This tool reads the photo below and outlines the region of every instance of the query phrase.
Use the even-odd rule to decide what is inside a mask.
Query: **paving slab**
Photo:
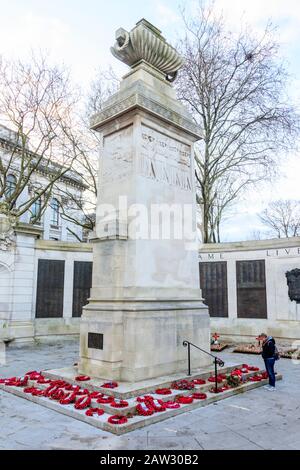
[[[147,440],[162,432],[166,433],[166,439],[151,444],[152,448],[178,449],[178,442],[187,445],[181,434],[187,427],[189,439],[196,443],[196,448],[201,449],[206,446],[212,449],[218,449],[214,440],[215,429],[219,427],[220,432],[229,436],[226,442],[226,449],[236,448],[236,439],[243,438],[239,442],[240,449],[250,449],[263,448],[300,450],[300,439],[297,425],[300,421],[300,404],[299,400],[300,380],[300,366],[287,359],[281,359],[276,366],[285,379],[277,385],[278,391],[270,393],[260,388],[245,394],[235,396],[214,404],[171,418],[166,421],[148,426],[146,429],[138,429],[125,436],[115,436],[105,431],[94,428],[85,423],[73,419],[1,391],[0,396],[1,409],[0,416],[0,449],[35,449],[46,448],[69,449],[113,449],[128,450],[136,448],[137,442],[139,449],[149,449]],[[21,348],[9,347],[7,351],[7,365],[0,365],[0,377],[22,375],[26,370],[66,367],[78,361],[78,341],[67,341],[58,348],[46,344]],[[262,367],[263,363],[260,357],[241,354],[233,354],[226,350],[218,355],[226,362],[244,362]],[[16,433],[22,430],[30,434],[33,427],[36,431],[30,442],[23,443],[17,439]],[[61,435],[56,434],[57,427],[61,427]],[[236,438],[236,431],[242,436]],[[252,410],[247,412],[244,408]],[[290,434],[289,427],[293,430]]]

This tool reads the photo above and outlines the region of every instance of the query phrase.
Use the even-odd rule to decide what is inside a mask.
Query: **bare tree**
[[[61,209],[62,217],[82,227],[85,233],[94,229],[95,221],[96,204],[98,189],[98,168],[100,153],[99,149],[101,145],[99,133],[90,130],[89,125],[89,120],[92,115],[102,110],[105,102],[108,98],[118,90],[120,81],[113,69],[109,68],[108,70],[99,70],[95,79],[91,84],[89,92],[87,96],[85,111],[81,119],[80,126],[80,138],[74,142],[78,152],[78,157],[74,163],[74,169],[81,175],[83,182],[86,186],[86,190],[84,195],[84,199],[77,199],[67,188],[64,192],[65,196],[68,201],[68,205],[61,204]]]
[[[0,211],[9,216],[13,216],[17,221],[27,210],[32,212],[31,220],[32,224],[39,220],[47,206],[52,193],[53,187],[57,181],[68,177],[74,160],[78,156],[76,143],[78,139],[73,129],[75,107],[79,98],[79,94],[71,85],[67,70],[54,66],[49,66],[45,57],[32,55],[30,63],[18,61],[9,62],[2,58],[0,62],[0,120],[7,127],[6,131],[10,135],[10,139],[6,139],[6,146],[0,157]],[[41,178],[36,175],[46,174],[48,178]],[[26,198],[19,197],[26,192]],[[34,213],[31,209],[35,205]]]
[[[300,200],[276,200],[278,201],[271,202],[267,208],[259,215],[261,222],[265,225],[271,230],[270,235],[279,238],[286,238],[291,237],[300,236]]]
[[[179,98],[188,105],[202,132],[203,138],[196,150],[196,174],[198,189],[197,201],[202,207],[203,243],[212,242],[220,239],[220,223],[227,209],[249,186],[272,176],[275,170],[276,157],[280,151],[287,151],[294,147],[299,130],[298,116],[284,94],[288,75],[278,57],[279,48],[274,40],[271,26],[267,25],[261,38],[254,37],[246,28],[237,35],[227,30],[222,17],[215,14],[212,6],[206,6],[200,1],[197,15],[190,19],[183,13],[186,29],[186,35],[179,45],[181,52],[185,59],[185,64],[177,82],[177,86]]]

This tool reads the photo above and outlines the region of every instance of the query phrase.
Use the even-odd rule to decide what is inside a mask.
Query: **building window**
[[[53,198],[51,202],[51,225],[58,227],[59,223],[59,203],[57,199]]]
[[[10,174],[7,176],[6,183],[6,188],[5,193],[7,198],[11,197],[15,191],[17,183],[16,182],[16,178],[14,175]]]
[[[40,223],[41,205],[41,198],[39,198],[32,204],[31,209],[31,220],[33,220],[35,224],[39,224]],[[37,219],[35,218],[37,217]]]

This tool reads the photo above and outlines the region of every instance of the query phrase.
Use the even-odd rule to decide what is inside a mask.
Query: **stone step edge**
[[[151,394],[155,399],[165,401],[173,400],[179,395],[183,396],[187,396],[195,392],[202,393],[207,393],[210,388],[214,386],[214,382],[212,382],[201,385],[196,385],[195,389],[191,390],[177,390],[173,389],[172,395],[161,395],[153,393]],[[96,399],[92,399],[91,407],[103,409],[107,414],[114,415],[116,414],[121,415],[126,415],[134,412],[138,402],[134,401],[136,397],[133,397],[126,400],[130,400],[129,406],[122,408],[114,408],[107,404],[103,404],[97,403]],[[29,379],[28,386],[38,386],[38,388],[45,389],[47,388],[48,384],[37,384],[36,381],[30,380]],[[265,372],[261,369],[258,371],[252,371],[245,375],[246,379],[258,373]]]
[[[127,391],[122,392],[115,389],[109,389],[99,386],[87,381],[81,382],[77,381],[74,379],[58,374],[53,374],[47,371],[42,371],[42,373],[47,379],[56,380],[64,380],[73,385],[78,385],[82,388],[86,388],[92,391],[98,391],[107,395],[112,396],[119,399],[127,399],[136,397],[150,393],[155,388],[168,388],[174,380],[169,381],[165,381],[160,383],[156,385],[150,385],[140,388],[126,392]],[[192,372],[191,376],[183,374],[181,378],[174,379],[177,381],[180,380],[192,380],[197,378],[201,378],[206,379],[214,374],[214,369],[206,372]],[[240,368],[242,366],[242,362],[222,368],[218,367],[218,374],[227,373],[236,368]]]
[[[259,382],[248,382],[239,387],[208,397],[206,400],[199,400],[195,401],[191,404],[183,405],[177,409],[169,409],[164,412],[145,417],[143,416],[137,416],[131,419],[126,423],[122,425],[113,425],[99,418],[89,417],[85,415],[85,410],[80,411],[73,408],[64,406],[45,398],[33,396],[29,394],[24,393],[23,390],[17,387],[8,387],[3,384],[0,384],[0,389],[6,392],[28,400],[37,404],[53,410],[96,427],[102,430],[110,432],[114,434],[120,435],[148,425],[156,423],[178,415],[210,404],[230,397],[259,387],[267,384],[268,379],[265,379]],[[277,380],[281,380],[282,376],[278,373]]]

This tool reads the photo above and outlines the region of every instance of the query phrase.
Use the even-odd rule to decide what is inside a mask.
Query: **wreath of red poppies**
[[[219,385],[222,381],[223,383],[223,379],[217,375],[217,381],[216,378],[212,376],[207,379],[210,382],[215,382],[213,383],[217,382]]]
[[[242,376],[243,373],[241,369],[235,369],[231,371],[230,375],[233,376],[240,376],[238,377]]]
[[[201,393],[195,392],[194,394],[193,392],[192,398],[195,399],[199,400],[203,400],[207,398],[207,395],[205,393]]]
[[[194,379],[193,382],[195,385],[202,385],[206,384],[206,381],[204,379],[200,379],[200,378],[198,379]]]
[[[176,381],[171,384],[171,388],[173,389],[180,390],[191,390],[195,388],[195,384],[194,381],[190,381],[185,379],[177,381]]]
[[[260,375],[259,374],[255,375],[249,378],[249,381],[255,382],[259,382],[264,378]]]
[[[129,406],[129,403],[127,401],[123,400],[113,400],[110,404],[111,407],[116,408],[124,408]]]
[[[75,377],[75,380],[78,381],[89,381],[90,379],[90,377],[86,375],[79,375]]]
[[[136,407],[136,411],[139,415],[144,416],[149,416],[153,414],[154,414],[154,408],[152,407],[152,403],[148,402],[140,402]]]
[[[116,425],[121,425],[127,423],[128,420],[127,417],[118,415],[112,415],[114,416],[110,416],[107,421],[108,421],[108,423]]]
[[[175,401],[166,401],[165,403],[164,401],[164,406],[168,409],[175,409],[180,408],[180,403],[179,403]]]
[[[25,376],[28,376],[30,380],[37,380],[41,378],[42,377],[43,377],[41,373],[36,371],[30,371],[26,373]]]
[[[97,403],[102,404],[108,404],[115,400],[114,399],[112,396],[107,396],[103,395],[97,399]]]
[[[177,398],[176,396],[176,401],[181,404],[191,404],[193,401],[193,397],[191,396],[178,396]]]
[[[104,410],[99,408],[88,408],[90,409],[86,410],[85,414],[88,416],[92,416],[96,415],[100,416],[104,414]]]
[[[51,383],[51,380],[49,379],[47,379],[43,376],[42,376],[38,378],[37,381],[38,384],[47,384]]]
[[[156,389],[155,392],[156,394],[163,395],[167,395],[172,394],[172,391],[168,388],[159,388],[161,389]]]
[[[141,396],[136,398],[136,401],[140,403],[149,401],[150,399],[151,401],[155,398],[150,395],[144,395],[146,396]]]
[[[109,382],[102,384],[101,387],[106,388],[113,389],[118,387],[118,383],[116,382]]]
[[[103,393],[95,391],[91,392],[90,391],[90,395],[91,399],[95,399],[100,398],[103,396]]]
[[[90,396],[81,396],[80,398],[76,400],[74,407],[79,410],[84,409],[90,406],[91,402],[91,400]]]
[[[64,399],[65,395],[64,391],[60,388],[57,388],[52,394],[51,392],[50,399],[59,401],[63,399]]]

